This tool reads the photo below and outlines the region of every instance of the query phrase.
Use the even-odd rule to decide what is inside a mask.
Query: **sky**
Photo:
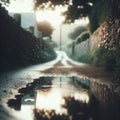
[[[55,41],[59,46],[60,42],[60,28],[61,26],[61,37],[62,43],[61,41],[62,45],[65,45],[71,41],[74,41],[68,37],[68,34],[74,31],[75,28],[81,25],[81,26],[84,25],[85,25],[89,22],[87,18],[86,20],[84,19],[81,20],[79,20],[74,23],[75,24],[68,24],[60,26],[58,26],[55,31],[54,31],[52,35],[53,41]]]
[[[6,7],[9,12],[15,13],[28,12],[33,12],[34,4],[33,0],[10,0],[10,5],[7,7]]]

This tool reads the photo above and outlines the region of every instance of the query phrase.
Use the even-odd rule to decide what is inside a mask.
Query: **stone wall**
[[[83,54],[89,50],[89,48],[92,52],[93,51],[101,46],[102,46],[107,49],[110,50],[115,50],[116,48],[116,46],[120,45],[120,19],[118,18],[113,18],[109,17],[95,32],[91,35],[90,40],[85,41],[80,43],[80,44],[75,45],[75,46],[74,50],[75,54]]]
[[[74,53],[79,56],[81,56],[87,53],[88,52],[90,47],[89,46],[89,39],[87,39],[87,40],[80,43],[76,45],[74,49]]]
[[[90,42],[90,49],[92,56],[93,64],[104,67],[105,69],[110,70],[120,69],[120,18],[119,20],[120,16],[119,18],[115,18],[109,17],[93,34],[91,37]]]
[[[102,46],[107,49],[111,50],[115,50],[117,45],[119,44],[120,46],[120,19],[118,18],[110,18],[112,17],[109,18],[95,31],[91,37],[90,42],[91,50],[93,50],[94,52],[95,49],[100,47],[101,46]]]
[[[116,69],[119,69],[120,67],[120,20],[119,18],[115,18],[109,17],[95,32],[91,35],[90,40],[87,40],[78,44],[73,45],[75,44],[74,43],[70,46],[73,46],[70,48],[69,46],[69,50],[67,50],[67,54],[68,53],[77,60],[81,60],[82,58],[82,62],[86,62],[87,61],[83,61],[87,58],[88,60],[87,62],[92,62],[96,65],[105,67],[105,68],[110,70],[118,68]],[[88,61],[91,60],[92,57],[92,61]],[[101,49],[98,49],[99,48]]]
[[[74,56],[76,58],[80,57],[85,54],[87,54],[90,49],[90,45],[88,44],[90,44],[90,40],[88,38],[87,40],[82,42],[78,44],[74,44],[74,41],[73,43],[69,43],[71,44],[66,47],[62,49],[65,51],[69,56]]]

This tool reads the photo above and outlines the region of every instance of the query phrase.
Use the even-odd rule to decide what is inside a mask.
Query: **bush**
[[[82,33],[76,38],[76,44],[80,43],[86,40],[90,37],[90,33],[87,31],[86,31]]]
[[[87,30],[85,26],[77,26],[73,31],[69,33],[68,37],[73,40],[75,40],[77,36],[78,36],[83,32]]]
[[[85,63],[90,63],[88,64],[92,63],[92,61],[91,52],[90,54],[89,52],[81,56],[79,56],[77,61]]]
[[[112,16],[112,6],[114,6],[112,2],[111,4],[111,0],[105,0],[107,1],[103,0],[97,0],[95,5],[93,7],[90,17],[90,30],[92,34],[109,16]],[[116,11],[115,9],[114,11]]]
[[[93,62],[93,64],[99,66],[103,67],[108,70],[113,70],[115,68],[116,64],[116,57],[113,51],[108,50],[103,47],[101,47],[97,49],[94,53],[92,58]]]
[[[40,63],[42,62],[46,62],[55,58],[56,56],[55,52],[54,51],[53,46],[49,43],[51,42],[46,42],[42,39],[39,39],[37,38],[29,32],[25,30],[18,25],[13,18],[9,16],[6,10],[1,5],[0,7],[0,58],[1,56],[0,63],[1,63],[0,68],[4,69],[8,68],[12,66],[18,67],[20,66]]]

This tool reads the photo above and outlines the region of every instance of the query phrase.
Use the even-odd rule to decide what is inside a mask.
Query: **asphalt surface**
[[[120,94],[120,84],[119,86],[117,82],[114,81],[117,81],[115,77],[116,77],[116,72],[108,71],[104,70],[104,69],[81,63],[80,63],[73,61],[69,58],[67,56],[64,52],[60,51],[56,51],[58,55],[56,59],[52,61],[47,63],[30,66],[26,68],[23,68],[11,71],[5,73],[0,73],[0,109],[0,116],[1,120],[14,120],[14,118],[9,114],[10,112],[10,108],[8,108],[6,102],[9,100],[7,99],[13,98],[15,94],[17,94],[19,88],[26,86],[26,84],[33,81],[33,80],[42,76],[77,76],[82,78],[86,78],[98,83],[106,85],[112,90],[113,90],[119,94]]]

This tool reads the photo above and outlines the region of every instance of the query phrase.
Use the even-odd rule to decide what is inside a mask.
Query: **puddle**
[[[8,106],[11,108],[12,112],[13,115],[22,120],[120,120],[120,101],[119,103],[120,98],[119,98],[111,93],[110,92],[108,88],[97,83],[91,82],[89,80],[83,79],[76,77],[41,77],[37,79],[36,79],[31,83],[27,84],[26,87],[19,89],[17,94],[14,99],[10,99],[8,102]]]

